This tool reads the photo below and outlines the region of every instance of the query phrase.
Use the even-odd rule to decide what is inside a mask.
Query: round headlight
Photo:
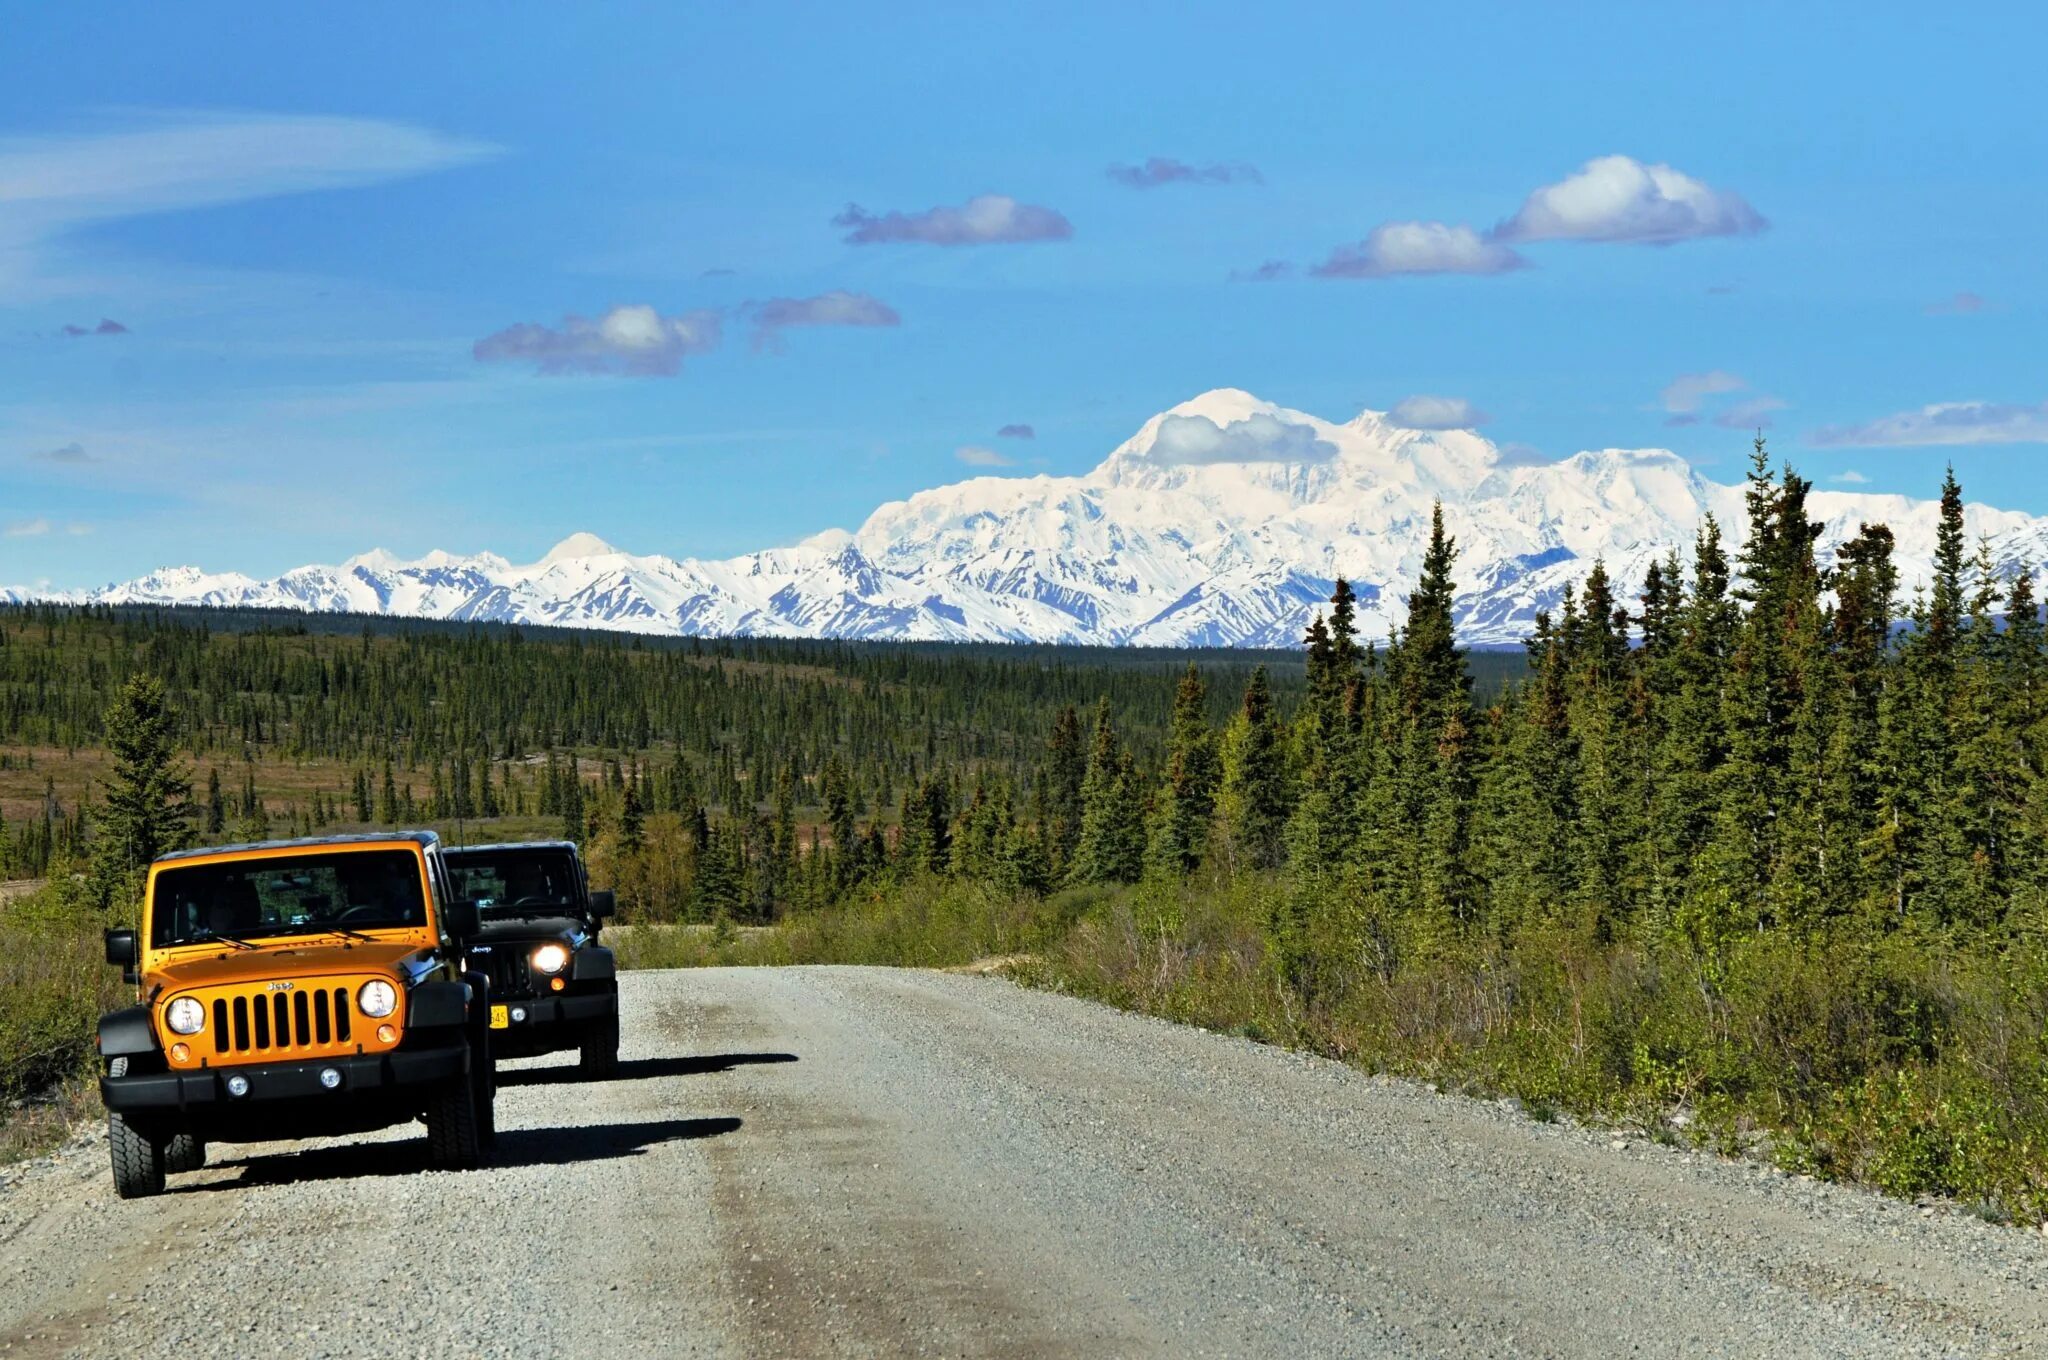
[[[547,943],[534,950],[530,960],[534,967],[543,973],[554,974],[561,972],[569,963],[570,955],[568,950],[560,943]]]
[[[395,1009],[397,996],[392,984],[382,980],[373,980],[364,984],[358,993],[358,1005],[364,1015],[374,1018],[389,1016]]]
[[[183,1035],[197,1034],[205,1027],[205,1010],[199,1001],[190,997],[180,997],[170,1002],[165,1011],[165,1022],[173,1032]]]

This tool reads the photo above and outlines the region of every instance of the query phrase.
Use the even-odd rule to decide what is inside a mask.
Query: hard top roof
[[[277,840],[194,848],[166,853],[157,857],[156,864],[193,858],[274,850],[305,849],[399,842],[411,842],[426,848],[439,845],[438,834],[428,829],[382,833],[361,833],[297,839]]]
[[[577,843],[569,840],[558,839],[520,842],[512,842],[442,847],[445,856],[457,856],[470,853],[497,852],[525,850],[564,850],[574,853],[579,852]]]

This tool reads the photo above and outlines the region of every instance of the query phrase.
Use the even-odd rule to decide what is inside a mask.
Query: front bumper
[[[615,990],[583,994],[553,994],[529,998],[492,999],[491,1026],[497,1033],[565,1024],[579,1024],[617,1014],[618,1002]]]
[[[316,1100],[347,1102],[351,1095],[393,1095],[405,1089],[426,1086],[467,1072],[470,1048],[460,1030],[443,1041],[379,1054],[237,1065],[113,1077],[103,1075],[100,1081],[101,1098],[109,1112],[225,1111],[240,1106]],[[226,1088],[229,1077],[242,1077],[249,1083],[245,1093],[236,1097]],[[321,1074],[329,1069],[339,1074],[339,1082],[330,1088],[321,1081]]]

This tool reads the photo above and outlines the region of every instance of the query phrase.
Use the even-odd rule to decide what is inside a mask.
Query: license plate
[[[508,1007],[504,1005],[491,1005],[489,1024],[492,1029],[503,1029],[509,1027],[509,1020]]]

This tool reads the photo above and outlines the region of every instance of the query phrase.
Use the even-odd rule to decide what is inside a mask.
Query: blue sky
[[[2045,23],[2031,7],[1667,7],[1049,6],[964,17],[960,7],[12,5],[0,49],[0,583],[89,586],[176,562],[264,574],[377,546],[537,556],[569,531],[590,530],[635,551],[722,556],[858,523],[875,504],[991,466],[1078,473],[1164,406],[1227,384],[1333,419],[1427,395],[1467,402],[1486,434],[1531,460],[1609,446],[1670,446],[1722,480],[1739,475],[1751,423],[1820,484],[1929,494],[1952,458],[1973,498],[2048,513],[2045,311],[2048,132],[2035,95]]]

